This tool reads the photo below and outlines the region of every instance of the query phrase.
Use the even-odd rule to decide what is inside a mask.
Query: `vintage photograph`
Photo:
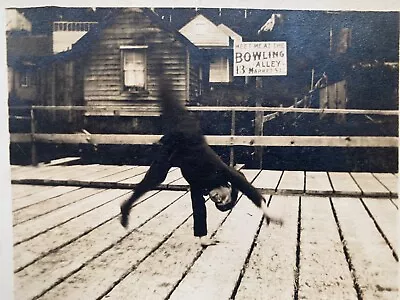
[[[295,299],[396,299],[399,295],[397,219],[398,215],[399,11],[285,10],[281,9],[178,7],[43,7],[6,8],[6,40],[12,207],[14,299]]]

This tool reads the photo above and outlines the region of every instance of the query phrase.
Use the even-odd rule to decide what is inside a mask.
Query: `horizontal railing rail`
[[[270,107],[266,106],[258,107],[228,106],[187,106],[186,108],[190,111],[226,112],[233,112],[231,111],[240,112],[292,112],[322,114],[320,113],[329,114],[353,114],[372,115],[395,116],[399,116],[400,112],[397,110],[384,110],[346,109],[329,109],[311,108],[289,107]],[[71,110],[80,111],[101,111],[118,112],[121,114],[128,112],[139,111],[160,112],[160,108],[157,106],[152,107],[134,106],[60,106],[14,106],[8,108],[11,110],[31,110],[67,111]]]
[[[229,135],[206,135],[207,142],[213,146],[230,146],[230,160],[232,165],[234,158],[234,146],[244,146],[259,147],[262,156],[262,147],[368,147],[373,148],[398,147],[398,136],[263,136],[263,122],[270,120],[269,116],[278,114],[297,113],[354,115],[367,115],[398,116],[400,111],[394,110],[335,109],[328,109],[289,107],[252,107],[232,106],[228,107],[202,106],[187,106],[188,111],[221,112],[231,112],[231,129]],[[28,110],[31,116],[14,116],[10,113],[10,118],[19,119],[29,119],[31,124],[30,133],[10,133],[10,143],[31,143],[32,164],[37,165],[36,143],[70,144],[87,144],[98,145],[102,144],[121,145],[149,145],[157,143],[162,135],[132,134],[91,134],[85,130],[81,133],[40,133],[36,131],[35,111],[48,111],[52,112],[59,111],[81,111],[85,114],[89,112],[105,112],[109,115],[120,116],[133,114],[138,115],[151,112],[160,114],[159,106],[147,107],[99,106],[19,106],[15,107],[9,107],[10,111]],[[256,129],[255,135],[242,136],[235,133],[236,112],[253,112],[257,114],[265,112],[275,112],[271,115],[263,116],[258,120],[260,128]]]
[[[206,139],[209,144],[213,146],[237,146],[300,147],[376,147],[380,148],[385,147],[398,147],[398,137],[360,136],[245,136],[223,135],[205,135]],[[33,142],[63,144],[89,144],[98,145],[103,144],[118,145],[149,145],[156,144],[162,136],[158,135],[132,134],[86,134],[82,133],[62,134],[53,134],[37,133],[33,134],[27,133],[16,133],[11,135],[10,139],[12,143],[29,143]]]

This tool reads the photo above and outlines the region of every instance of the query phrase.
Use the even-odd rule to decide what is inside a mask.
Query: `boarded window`
[[[123,81],[124,87],[128,89],[131,88],[145,88],[146,80],[145,82],[146,74],[146,53],[145,49],[141,48],[135,49],[124,49],[122,53],[123,55]]]
[[[231,78],[229,70],[229,62],[227,57],[215,57],[211,59],[210,64],[210,71],[209,78],[210,82],[218,83],[219,82],[230,82]]]

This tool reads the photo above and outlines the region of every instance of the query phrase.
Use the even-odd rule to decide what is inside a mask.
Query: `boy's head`
[[[210,199],[214,202],[217,208],[221,211],[226,211],[232,209],[236,202],[236,201],[232,199],[232,187],[230,186],[221,186],[213,189],[209,192]]]

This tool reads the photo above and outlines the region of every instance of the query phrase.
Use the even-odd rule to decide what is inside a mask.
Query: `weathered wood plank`
[[[266,170],[262,170],[260,174],[258,175],[253,184],[254,186],[258,188],[271,189],[276,191],[280,179],[282,175],[282,171]]]
[[[11,170],[13,171],[17,171],[22,168],[24,167],[20,165],[10,165]]]
[[[141,299],[166,299],[174,286],[178,283],[182,276],[190,267],[196,256],[200,254],[201,248],[199,244],[193,236],[193,218],[189,218],[182,226],[177,229],[165,243],[145,260],[112,290],[106,297],[113,299],[140,298]],[[211,201],[207,201],[208,229],[210,235],[215,232],[222,222],[226,215],[215,209],[214,205]]]
[[[239,276],[260,223],[261,215],[261,211],[254,206],[246,197],[243,197],[229,216],[215,236],[221,241],[218,245],[205,249],[203,253],[195,263],[177,287],[170,299],[229,299],[233,292],[237,280]]]
[[[317,295],[318,299],[357,299],[357,295],[353,285],[351,274],[346,259],[330,203],[328,198],[310,197],[302,197],[301,202],[301,230],[299,291],[298,294],[299,299],[313,299]]]
[[[349,173],[333,172],[329,172],[328,175],[330,177],[333,187],[334,192],[339,195],[342,194],[347,194],[358,195],[362,194],[360,189],[354,181],[352,177],[351,177]]]
[[[12,190],[12,199],[15,199],[27,196],[34,194],[38,192],[41,192],[47,189],[51,189],[52,187],[39,186],[23,184],[13,184],[11,188]]]
[[[107,251],[119,257],[112,262],[123,261],[123,257],[128,258],[116,245],[120,245],[119,240],[124,237],[132,243],[138,244],[138,234],[132,233],[137,227],[141,226],[156,215],[161,210],[169,205],[179,197],[183,193],[171,192],[166,192],[162,195],[158,195],[157,199],[149,199],[149,201],[143,201],[139,204],[133,207],[132,213],[135,217],[131,218],[130,227],[131,229],[127,231],[120,225],[118,219],[114,217],[98,227],[93,225],[77,232],[81,233],[86,232],[83,230],[90,230],[88,232],[59,250],[48,255],[31,265],[16,274],[16,287],[24,287],[15,292],[19,299],[29,299],[44,292],[55,284],[59,280],[64,278],[77,271],[96,257],[113,246],[115,251]],[[77,222],[74,227],[64,228],[68,235],[74,236],[79,225]],[[119,207],[115,205],[108,208],[110,216],[114,216],[119,212]],[[50,236],[45,240],[52,241]],[[49,297],[49,294],[45,294],[44,297]],[[115,280],[116,277],[108,276]],[[52,272],[48,272],[49,267]],[[88,295],[87,299],[92,299]],[[76,298],[80,298],[81,294]]]
[[[141,168],[146,171],[144,172],[143,172],[136,176],[120,181],[121,183],[125,183],[136,184],[138,183],[144,178],[149,167],[144,167],[140,166],[137,168]],[[177,168],[171,168],[167,176],[167,178],[162,182],[166,184],[170,181],[166,179],[168,178],[168,176],[175,176],[175,174],[173,175],[169,175],[173,173],[170,172],[174,172]],[[173,180],[174,177],[172,177]]]
[[[306,186],[305,189],[306,193],[313,194],[321,194],[319,193],[329,194],[333,192],[328,176],[326,172],[306,172],[305,174],[306,178],[305,182]]]
[[[124,190],[107,190],[83,199],[80,201],[51,212],[21,224],[14,226],[14,243],[19,243],[33,237],[50,229],[60,225],[78,216],[87,213],[115,199],[113,197],[118,197],[128,193],[130,191]]]
[[[60,166],[44,167],[38,168],[37,172],[29,172],[12,179],[16,180],[21,179],[27,179],[31,178],[40,179],[49,179],[60,176],[61,173],[63,175],[61,176],[66,176],[74,174],[80,170],[82,170],[81,166],[75,165],[77,166],[64,167],[66,166]],[[90,167],[87,171],[88,173],[92,171],[91,170]],[[93,170],[97,172],[97,169]]]
[[[395,299],[398,294],[398,266],[389,248],[380,234],[377,230],[373,222],[358,199],[346,198],[332,198],[340,226],[343,233],[344,242],[348,250],[356,279],[361,291],[363,299]]]
[[[127,169],[121,166],[102,166],[104,167],[96,172],[89,174],[86,176],[80,178],[81,181],[88,182],[95,181],[103,178],[107,176],[116,175],[121,172]],[[81,167],[85,168],[84,166]]]
[[[36,194],[26,196],[19,198],[13,200],[13,211],[15,211],[46,200],[52,198],[56,197],[65,193],[67,193],[76,189],[78,189],[78,187],[77,187],[58,186],[60,187],[53,187],[49,189],[44,189],[43,191],[35,193]]]
[[[121,190],[116,190],[114,194],[109,194],[109,199],[111,200],[115,199],[117,201],[112,201],[96,209],[90,211],[84,214],[80,215],[79,211],[75,213],[77,217],[63,224],[53,228],[23,243],[14,246],[14,268],[18,270],[38,259],[38,258],[64,245],[68,244],[100,225],[115,217],[119,211],[119,206],[116,202],[126,198],[128,194],[120,194]],[[144,198],[139,203],[148,198]],[[150,196],[151,196],[155,193],[153,192]]]
[[[133,266],[139,263],[163,242],[190,214],[191,203],[187,196],[180,199],[158,215],[153,218],[100,256],[90,262],[82,269],[68,278],[63,282],[43,296],[43,299],[53,299],[78,298],[83,294],[89,299],[96,299],[106,292],[109,288],[113,286],[114,282],[128,273]],[[183,194],[181,192],[164,192],[163,197],[175,199]]]
[[[255,180],[256,176],[260,173],[260,170],[254,169],[245,169],[247,170],[241,169],[243,170],[240,170],[245,176],[247,180],[251,182],[251,181]]]
[[[31,176],[44,176],[42,177],[50,176],[58,172],[64,167],[58,166],[51,166],[47,167],[45,166],[41,166],[33,167],[27,166],[18,170],[18,172],[11,172],[11,179],[19,179],[28,178]]]
[[[61,165],[74,162],[78,162],[80,159],[80,157],[63,157],[65,158],[60,158],[52,160],[51,161],[50,163],[46,163],[45,166],[48,166]]]
[[[73,166],[73,169],[58,173],[54,179],[63,180],[77,180],[85,177],[104,169],[104,165],[93,164],[95,165],[87,165]]]
[[[390,194],[388,190],[370,173],[351,173],[352,176],[362,191],[363,194],[385,194],[389,195]]]
[[[397,177],[393,174],[389,173],[373,173],[373,177],[374,176],[389,190],[391,194],[396,194],[398,193],[398,189],[399,181]]]
[[[105,182],[118,182],[146,172],[148,168],[147,167],[143,167],[131,166],[126,170],[118,173],[94,180],[96,182],[100,182],[98,181]]]
[[[368,208],[371,213],[373,217],[395,251],[397,255],[400,254],[399,249],[399,239],[398,228],[396,226],[398,219],[398,212],[393,205],[389,199],[378,199],[364,198],[363,201]]]
[[[80,188],[65,194],[60,195],[53,198],[42,201],[34,205],[24,208],[13,213],[13,224],[15,225],[45,214],[57,209],[79,201],[80,200],[103,191],[102,189]]]
[[[237,292],[235,299],[247,299],[251,300],[274,299],[293,299],[294,291],[296,260],[297,230],[298,216],[298,205],[299,201],[298,197],[292,196],[285,197],[281,196],[273,196],[270,207],[275,211],[280,213],[283,217],[285,221],[284,227],[279,228],[272,225],[267,227],[263,225],[258,236],[254,249],[244,273],[243,278]]]
[[[280,191],[289,191],[297,193],[301,193],[304,192],[304,172],[302,171],[284,171],[280,182],[277,190]]]
[[[60,166],[55,166],[52,172],[47,172],[43,174],[34,174],[24,177],[27,178],[45,179],[49,179],[56,178],[61,176],[64,178],[68,178],[72,177],[81,172],[82,172],[83,168],[82,166],[77,165],[75,166],[68,167]],[[100,166],[96,165],[91,165],[86,171],[88,175],[89,174],[93,172],[97,172]],[[36,175],[33,178],[32,175]]]
[[[43,167],[39,164],[38,166],[18,166],[18,168],[14,169],[11,170],[11,176],[14,176],[25,173],[33,171],[31,172],[33,172],[38,169]]]

